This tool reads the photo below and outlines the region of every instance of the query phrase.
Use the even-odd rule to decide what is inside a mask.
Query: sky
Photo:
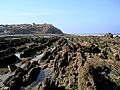
[[[65,33],[75,34],[94,33],[109,33],[107,32],[116,33],[120,33],[120,0],[1,0],[0,3],[0,24],[21,24],[26,23],[30,24],[35,23],[45,23],[52,24],[60,29]]]

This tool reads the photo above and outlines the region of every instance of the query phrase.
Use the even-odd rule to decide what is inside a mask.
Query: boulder
[[[104,36],[104,37],[109,38],[113,38],[113,34],[111,33],[106,33]]]
[[[24,85],[25,87],[29,85],[36,80],[40,72],[41,68],[39,67],[35,67],[31,69],[28,73],[26,77],[26,79],[24,79],[23,83],[23,87]]]

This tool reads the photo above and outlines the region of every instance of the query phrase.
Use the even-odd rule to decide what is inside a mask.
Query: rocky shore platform
[[[96,36],[88,35],[90,36],[70,35],[66,35],[48,36],[46,37],[38,35],[36,36],[28,36],[20,37],[22,36],[12,37],[0,37],[0,90],[120,90],[120,37],[118,36],[113,37],[113,35],[109,33],[102,36]]]

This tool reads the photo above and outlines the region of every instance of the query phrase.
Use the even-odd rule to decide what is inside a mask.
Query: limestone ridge
[[[112,37],[113,35],[109,33],[109,34],[102,36],[73,36],[68,35],[58,36],[60,35],[49,37],[39,37],[36,35],[38,37],[34,38],[32,34],[31,37],[27,35],[21,38],[16,35],[18,37],[14,37],[11,35],[12,38],[4,37],[0,39],[0,90],[120,90],[120,36]],[[19,58],[18,56],[19,53]]]
[[[0,33],[7,34],[63,34],[63,32],[59,29],[56,27],[55,27],[51,24],[45,24],[47,23],[43,24],[38,24],[32,23],[34,24],[20,24],[6,25],[0,25]]]

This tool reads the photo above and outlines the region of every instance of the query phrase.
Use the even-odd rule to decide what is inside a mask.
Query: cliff
[[[34,24],[21,24],[7,25],[0,25],[0,33],[11,34],[63,34],[63,32],[59,29],[56,27],[55,27],[51,24],[36,24],[32,23]]]

